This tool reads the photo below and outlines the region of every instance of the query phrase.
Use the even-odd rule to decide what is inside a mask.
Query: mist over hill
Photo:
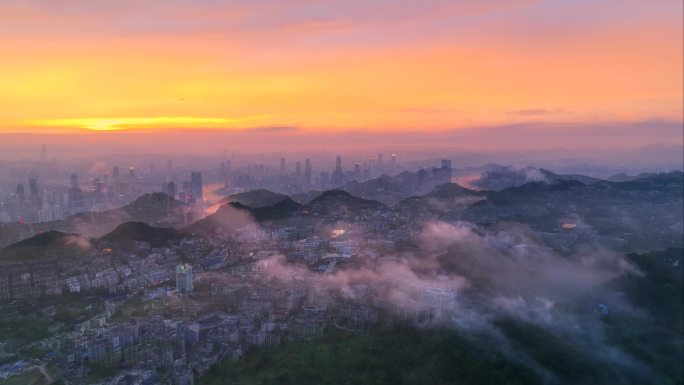
[[[579,383],[658,384],[682,381],[682,307],[669,301],[681,301],[683,173],[679,171],[646,174],[617,182],[531,169],[519,170],[490,168],[491,172],[507,174],[500,189],[474,190],[455,183],[439,184],[426,193],[406,197],[391,205],[353,195],[342,188],[320,192],[303,204],[284,195],[261,190],[227,198],[216,211],[186,226],[166,227],[160,214],[176,203],[163,195],[146,196],[119,210],[149,221],[124,221],[98,237],[48,230],[0,249],[0,263],[9,273],[0,283],[0,294],[10,298],[51,298],[67,289],[78,298],[105,290],[112,295],[124,294],[112,331],[150,317],[181,317],[191,305],[199,308],[196,321],[178,321],[177,327],[188,333],[211,324],[198,341],[221,341],[218,349],[246,356],[236,361],[225,359],[203,366],[200,383],[213,384],[230,377],[237,383],[250,383],[258,377],[265,383],[338,383],[350,378],[363,382],[448,383],[455,375],[465,383],[517,383],[574,384]],[[194,268],[196,289],[191,296],[183,296],[173,291],[175,269],[182,263]],[[177,330],[144,329],[160,340],[178,338]],[[283,366],[276,357],[282,356],[309,363],[301,367]],[[387,183],[413,177],[404,175],[394,179],[386,176],[370,183]],[[258,322],[233,318],[232,314],[251,314]],[[109,214],[96,215],[110,226],[115,222]],[[332,360],[338,364],[334,370],[322,369]],[[171,290],[160,298],[155,290]],[[412,189],[399,189],[398,198]]]

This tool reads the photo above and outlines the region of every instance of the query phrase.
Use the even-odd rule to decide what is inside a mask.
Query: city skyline
[[[0,0],[0,385],[311,385],[334,384],[442,385],[656,385],[684,383],[684,2],[675,0]]]

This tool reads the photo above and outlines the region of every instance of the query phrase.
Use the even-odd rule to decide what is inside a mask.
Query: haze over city
[[[684,7],[681,0],[420,0],[0,0],[0,385],[267,385],[274,384],[655,385],[684,384]]]

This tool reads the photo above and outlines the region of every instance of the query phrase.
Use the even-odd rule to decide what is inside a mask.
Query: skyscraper
[[[444,183],[450,183],[452,178],[452,161],[450,160],[444,159],[442,160],[441,161],[441,166],[443,175]]]
[[[194,288],[193,285],[193,271],[192,266],[186,263],[181,263],[176,268],[176,289],[179,294],[183,295],[187,295],[192,293]]]
[[[167,182],[162,183],[162,192],[168,195],[169,197],[174,198],[176,197],[177,190],[176,188],[176,184],[172,181],[167,179]]]
[[[46,162],[47,160],[47,149],[45,144],[43,144],[41,148],[40,159],[42,162]]]
[[[439,183],[450,183],[452,176],[452,164],[451,160],[442,159],[440,165],[441,167],[433,169],[433,173],[435,180]]]
[[[175,198],[177,192],[176,185],[173,181],[169,181],[167,185],[167,193],[170,197]]]
[[[304,183],[307,188],[311,187],[312,179],[312,167],[311,160],[307,158],[306,160],[305,158],[304,169]]]
[[[39,208],[43,205],[42,204],[37,184],[37,180],[35,179],[29,179],[29,185],[30,199],[32,203],[33,204],[37,207]]]
[[[194,198],[198,202],[202,200],[203,194],[202,173],[198,171],[194,172],[191,172],[191,177],[190,186],[191,192]]]
[[[377,157],[377,162],[375,176],[382,176],[385,171],[385,167],[382,153],[379,153]]]
[[[336,164],[335,169],[331,177],[331,181],[332,187],[337,187],[343,184],[344,182],[344,173],[342,167],[342,160],[341,156],[338,155],[336,158]]]
[[[301,162],[297,161],[295,165],[295,175],[298,179],[299,178],[302,176]]]
[[[95,177],[92,181],[92,190],[94,194],[95,198],[95,201],[100,204],[104,202],[104,194],[105,190],[104,181],[99,177]]]
[[[451,160],[443,159],[441,161],[441,166],[442,168],[446,168],[451,169],[452,167],[452,162]]]
[[[19,183],[17,186],[16,190],[17,198],[20,203],[23,203],[26,199],[25,193],[25,189],[23,183]]]
[[[71,186],[68,192],[68,202],[70,210],[79,210],[85,206],[85,198],[83,193],[80,188],[77,174],[73,173],[70,176],[70,184]]]

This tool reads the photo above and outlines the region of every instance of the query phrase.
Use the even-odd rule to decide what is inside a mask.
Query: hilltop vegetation
[[[451,384],[476,385],[529,385],[542,384],[541,379],[530,370],[507,359],[500,355],[488,353],[456,332],[449,330],[419,330],[408,327],[399,327],[394,329],[380,330],[364,334],[354,334],[334,330],[318,341],[292,342],[279,347],[260,348],[237,362],[226,362],[213,368],[199,381],[199,385],[269,385],[273,384],[324,385],[362,384],[425,385]]]

